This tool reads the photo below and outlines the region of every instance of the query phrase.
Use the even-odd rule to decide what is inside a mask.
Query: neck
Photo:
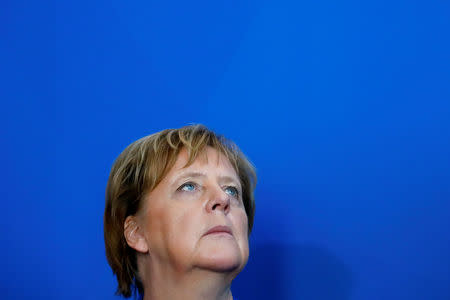
[[[153,265],[146,269],[146,272],[142,272],[143,277],[144,295],[143,300],[233,300],[231,289],[231,282],[236,274],[224,273],[208,270],[195,268],[187,271],[176,271],[171,268],[164,268]]]

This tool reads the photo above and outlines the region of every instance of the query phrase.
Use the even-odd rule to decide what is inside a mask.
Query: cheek
[[[202,229],[199,228],[201,217],[193,210],[185,210],[187,211],[180,212],[175,216],[173,218],[173,230],[175,235],[179,238],[184,240],[189,239],[193,239],[198,233]]]
[[[172,210],[170,215],[166,216],[165,229],[165,238],[169,248],[173,251],[177,252],[180,251],[188,251],[194,248],[202,229],[201,222],[202,219],[196,209],[191,209],[188,207],[185,206]]]
[[[172,238],[174,230],[174,226],[177,218],[176,212],[178,211],[176,207],[172,207],[172,205],[161,205],[161,203],[155,201],[148,209],[145,218],[145,226],[146,236],[149,242],[152,249],[160,249],[167,246],[167,241]]]
[[[164,261],[170,261],[178,265],[183,262],[185,257],[196,244],[192,244],[195,240],[194,226],[191,214],[187,211],[183,211],[181,208],[177,209],[174,207],[170,209],[166,207],[163,209],[153,210],[153,212],[146,215],[147,219],[146,226],[146,236],[149,246],[149,252],[153,254],[155,259],[161,259]]]
[[[240,243],[241,253],[244,260],[247,261],[248,259],[249,253],[249,249],[248,222],[248,218],[245,212],[246,211],[243,211],[239,219],[240,223],[239,223],[241,234],[241,239]]]
[[[236,230],[237,230],[239,234],[241,239],[243,239],[247,240],[248,238],[248,219],[244,209],[240,210],[239,211],[239,212],[235,214],[235,222]]]
[[[145,232],[146,238],[149,243],[150,252],[154,252],[156,250],[161,250],[162,245],[163,243],[163,239],[167,230],[167,225],[165,221],[166,217],[164,211],[159,210],[155,209],[152,209],[144,216],[145,220]]]

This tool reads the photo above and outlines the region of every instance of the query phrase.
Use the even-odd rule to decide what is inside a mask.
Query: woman
[[[232,300],[231,282],[244,267],[249,255],[248,238],[252,228],[255,208],[253,191],[256,183],[255,169],[234,143],[200,125],[192,125],[181,128],[165,130],[143,138],[129,145],[119,156],[112,167],[106,190],[106,204],[104,218],[104,233],[107,259],[118,281],[117,295],[129,297],[133,294],[147,300],[189,299]]]

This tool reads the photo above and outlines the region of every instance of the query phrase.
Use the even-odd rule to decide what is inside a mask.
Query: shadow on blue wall
[[[252,247],[248,264],[238,277],[234,281],[232,287],[233,296],[241,300],[252,299],[310,299],[319,300],[323,299],[346,300],[350,299],[352,287],[354,283],[352,272],[345,263],[324,248],[307,245],[283,244],[261,244]]]

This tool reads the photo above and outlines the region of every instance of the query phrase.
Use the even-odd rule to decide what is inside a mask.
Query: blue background
[[[255,164],[260,178],[256,193],[257,206],[249,264],[233,284],[233,294],[240,299],[411,299],[450,300],[450,3],[442,0],[345,1],[85,1],[31,2],[2,0],[0,14],[1,181],[2,192],[0,293],[2,299],[115,299],[116,282],[104,256],[102,217],[105,185],[112,162],[129,143],[145,135],[170,127],[179,127],[192,122],[204,124],[235,141]]]

